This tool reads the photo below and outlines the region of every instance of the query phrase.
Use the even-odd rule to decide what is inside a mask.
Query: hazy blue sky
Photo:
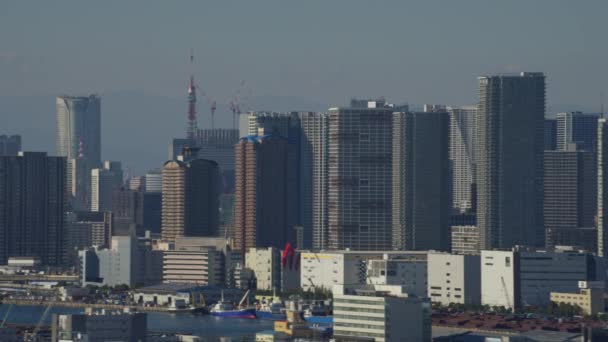
[[[329,105],[344,105],[352,97],[384,96],[395,102],[461,104],[474,104],[477,100],[477,78],[480,74],[543,70],[547,76],[547,93],[549,109],[572,105],[588,110],[599,110],[600,92],[608,93],[608,0],[571,1],[559,0],[490,0],[306,1],[172,1],[168,0],[124,1],[17,1],[1,0],[0,5],[0,134],[23,133],[26,149],[54,152],[55,121],[54,94],[102,94],[103,136],[103,155],[105,159],[122,160],[140,171],[162,165],[170,138],[183,135],[185,130],[185,94],[189,70],[188,57],[191,47],[196,53],[196,76],[203,90],[218,102],[218,125],[229,125],[227,103],[239,91],[242,97],[251,96],[250,109],[292,109],[309,109],[308,103],[318,103],[321,110]],[[209,117],[205,99],[200,99],[200,126],[208,127]]]
[[[234,94],[242,79],[253,95],[297,95],[332,104],[343,104],[351,96],[384,95],[391,99],[420,103],[431,102],[462,104],[476,101],[476,76],[480,74],[527,70],[547,73],[549,102],[558,104],[599,103],[599,92],[607,90],[608,62],[607,23],[608,1],[511,0],[507,1],[468,0],[450,1],[153,1],[53,1],[36,2],[4,0],[0,6],[0,92],[5,95],[44,94],[138,90],[175,97],[183,95],[189,49],[193,47],[197,56],[196,72],[202,87],[213,97],[224,102]]]

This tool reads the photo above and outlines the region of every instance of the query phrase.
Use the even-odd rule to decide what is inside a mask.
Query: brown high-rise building
[[[185,204],[186,166],[184,162],[173,160],[165,163],[162,172],[162,208],[161,231],[163,240],[174,241],[176,237],[184,235],[185,219]]]
[[[219,215],[219,200],[220,180],[218,164],[214,161],[203,159],[192,159],[188,161],[174,160],[165,163],[162,173],[162,225],[161,230],[163,240],[174,241],[176,237],[191,236],[214,236],[218,235]]]
[[[241,139],[235,147],[235,208],[234,221],[236,249],[245,253],[249,248],[272,247],[282,247],[287,242],[295,243],[295,236],[294,227],[296,223],[297,211],[296,195],[297,191],[295,153],[294,146],[289,144],[287,139],[272,135],[250,136]]]

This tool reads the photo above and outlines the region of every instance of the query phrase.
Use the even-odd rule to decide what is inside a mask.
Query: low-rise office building
[[[398,255],[385,254],[381,260],[371,260],[367,262],[367,283],[374,285],[399,285],[403,286],[405,293],[420,297],[427,297],[427,253],[414,253],[416,254]]]
[[[517,247],[510,251],[481,251],[481,258],[482,304],[492,306],[502,306],[506,308],[519,308],[525,306],[546,306],[550,302],[550,292],[574,292],[578,290],[578,281],[605,281],[605,270],[601,270],[602,266],[601,260],[589,253],[573,250],[558,250],[554,252],[536,251]]]
[[[224,238],[208,237],[177,237],[174,242],[164,247],[163,268],[163,282],[168,283],[195,283],[200,285],[221,286],[226,286],[230,287],[234,286],[234,274],[236,267],[236,263],[241,261],[241,255],[231,250],[231,241]]]
[[[551,302],[558,304],[562,303],[579,306],[585,315],[594,315],[605,311],[604,294],[604,282],[595,282],[579,281],[579,293],[553,292],[549,293]]]
[[[334,309],[334,338],[336,342],[357,341],[395,342],[422,341],[431,341],[431,305],[429,300],[416,297],[408,297],[402,286],[394,285],[363,285],[355,286],[337,285],[333,287]]]
[[[160,271],[162,264],[162,252],[153,249],[141,239],[130,236],[113,236],[110,248],[104,248],[94,247],[78,251],[80,261],[81,281],[83,286],[89,285],[104,286],[128,285],[129,287],[150,285],[161,282]]]
[[[256,284],[256,288],[260,290],[269,290],[286,291],[298,289],[300,285],[299,261],[295,259],[300,255],[296,253],[285,255],[285,264],[283,264],[283,252],[277,248],[273,247],[267,248],[250,248],[245,257],[245,267],[251,270]]]
[[[123,313],[101,311],[95,312],[89,309],[83,314],[54,314],[51,322],[52,332],[52,342],[65,341],[80,341],[99,342],[114,341],[137,342],[145,342],[147,339],[147,313],[141,313],[121,312]]]
[[[480,255],[460,255],[444,253],[429,253],[428,258],[428,295],[432,302],[448,306],[451,303],[470,305],[481,304],[481,278]]]
[[[367,280],[367,265],[370,260],[382,260],[386,254],[391,258],[395,257],[413,255],[426,254],[427,252],[417,251],[325,251],[319,252],[302,252],[300,259],[301,270],[300,275],[301,288],[305,291],[311,291],[315,289],[322,289],[331,290],[334,285],[343,285],[366,284]]]

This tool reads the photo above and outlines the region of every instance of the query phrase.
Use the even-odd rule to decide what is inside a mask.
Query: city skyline
[[[548,77],[548,114],[565,111],[600,112],[600,93],[608,94],[606,59],[608,49],[601,43],[601,16],[608,4],[600,2],[573,5],[565,2],[539,1],[532,4],[520,1],[491,5],[478,1],[464,1],[457,4],[441,4],[434,2],[387,5],[379,16],[373,3],[349,2],[350,16],[341,16],[340,3],[286,8],[265,3],[230,6],[223,4],[195,4],[187,11],[166,4],[152,3],[144,15],[134,3],[127,4],[86,7],[88,15],[75,15],[76,21],[57,21],[53,19],[83,10],[82,6],[59,2],[52,7],[13,3],[6,6],[0,17],[0,112],[9,119],[7,128],[16,134],[36,136],[25,141],[26,150],[49,151],[55,135],[47,127],[54,122],[48,99],[59,95],[98,93],[103,99],[104,160],[133,160],[124,166],[141,174],[163,162],[164,154],[155,152],[170,139],[186,129],[186,109],[183,99],[188,84],[190,48],[194,51],[195,77],[210,100],[217,101],[216,127],[231,127],[230,102],[237,94],[245,104],[240,109],[317,111],[348,104],[350,97],[386,97],[397,103],[441,103],[454,106],[475,104],[476,77],[480,75],[531,70],[544,72]],[[198,128],[211,128],[210,107],[206,97],[198,96]],[[363,41],[381,41],[388,53],[373,54],[361,48]],[[100,42],[71,54],[71,41],[83,41],[92,36]],[[126,137],[139,128],[144,119],[149,133],[134,141]],[[421,13],[432,13],[435,25],[428,29]],[[231,26],[214,13],[230,13],[235,16]],[[32,18],[33,26],[17,19],[26,15]],[[176,26],[156,27],[156,22],[174,22]],[[57,36],[64,37],[54,45],[47,44]],[[360,26],[353,25],[348,18],[366,23]],[[305,19],[317,16],[315,27]],[[53,30],[40,30],[38,26],[45,23]],[[538,16],[552,18],[541,24]],[[283,33],[275,27],[289,27]],[[141,18],[132,22],[134,12]],[[512,18],[517,18],[518,25],[512,25]]]

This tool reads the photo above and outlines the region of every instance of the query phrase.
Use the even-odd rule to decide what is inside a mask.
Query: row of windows
[[[385,303],[378,301],[359,300],[353,299],[345,299],[339,298],[341,299],[337,299],[336,302],[337,304],[344,303],[358,304],[373,305],[382,305]]]
[[[336,305],[334,305],[334,311],[341,311],[339,310],[345,311],[349,311],[373,313],[377,313],[384,314],[386,310],[382,309],[378,309],[360,308],[347,307]]]
[[[355,315],[339,314],[334,314],[334,319],[348,319],[359,320],[378,321],[385,321],[385,317],[379,317],[359,316]]]

